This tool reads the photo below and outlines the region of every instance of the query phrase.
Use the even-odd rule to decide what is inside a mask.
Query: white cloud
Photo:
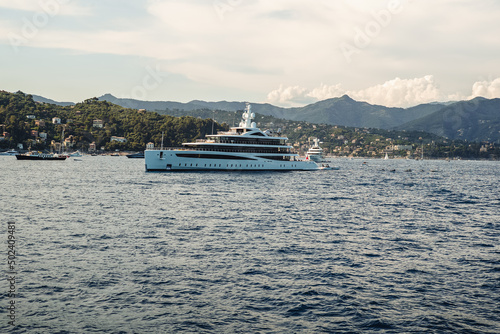
[[[14,1],[10,0],[0,0],[0,8],[5,8],[24,11],[33,12],[45,13],[51,16],[58,15],[78,16],[91,14],[87,8],[78,5],[70,0],[42,0],[38,1],[28,0],[18,0]]]
[[[272,103],[284,106],[298,105],[297,104],[301,105],[308,102],[312,102],[309,92],[306,88],[298,86],[294,86],[284,87],[282,85],[277,89],[272,91],[268,94],[267,99]]]
[[[330,86],[322,84],[318,87],[311,90],[300,86],[286,87],[280,86],[280,88],[269,93],[268,100],[272,103],[278,103],[281,105],[295,105],[308,99],[317,101],[341,96],[346,94],[356,100],[363,101],[373,104],[396,107],[407,107],[419,104],[442,100],[442,96],[436,84],[432,75],[428,75],[421,78],[407,79],[396,78],[387,82],[360,90],[349,90],[345,89],[339,84]]]
[[[403,10],[390,16],[366,46],[357,48],[351,63],[347,62],[339,47],[343,43],[355,44],[357,29],[364,31],[378,21],[374,13],[386,12],[391,1],[345,0],[340,1],[322,0],[309,1],[301,0],[146,0],[139,1],[27,0],[0,0],[0,8],[9,14],[0,18],[0,44],[27,46],[46,53],[49,48],[52,55],[83,54],[107,54],[114,64],[126,57],[139,67],[146,57],[149,63],[158,64],[167,72],[177,74],[193,82],[193,87],[212,87],[223,95],[237,89],[243,96],[223,96],[223,98],[247,100],[249,95],[266,98],[276,103],[294,105],[347,94],[357,99],[386,105],[403,106],[444,99],[452,92],[458,92],[456,96],[468,96],[471,92],[469,83],[476,81],[478,74],[495,71],[498,61],[500,27],[497,23],[500,12],[500,3],[492,0],[481,2],[469,0],[443,0],[439,2],[400,0]],[[4,55],[11,66],[23,70],[23,57],[17,57],[22,52],[29,53],[27,48],[10,48],[19,51]],[[37,13],[48,14],[41,4],[61,4],[57,14],[72,16],[46,20]],[[479,82],[472,93],[496,95],[495,83]],[[70,56],[55,60],[68,67],[75,66]],[[443,95],[432,76],[421,77],[424,73],[433,73],[447,93]],[[205,91],[193,89],[191,93],[194,100]],[[168,98],[175,98],[178,88],[171,87]],[[125,66],[122,73],[129,73]],[[20,37],[13,41],[12,35]],[[23,73],[29,78],[32,73]],[[335,83],[330,85],[318,82]]]
[[[329,98],[341,96],[345,94],[346,90],[339,84],[330,86],[323,84],[320,85],[320,86],[311,90],[308,94],[308,96],[309,96],[316,99],[317,100],[324,100]]]
[[[428,75],[422,78],[404,79],[396,78],[379,85],[355,92],[352,92],[352,97],[355,99],[363,100],[373,104],[379,104],[387,106],[407,107],[423,103],[427,103],[437,101],[441,98],[439,90],[435,83],[432,75]]]
[[[472,94],[470,98],[479,97],[477,96],[488,98],[500,98],[500,78],[497,78],[491,81],[482,81],[474,83],[472,90]]]

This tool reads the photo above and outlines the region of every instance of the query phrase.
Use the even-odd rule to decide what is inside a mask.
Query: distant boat
[[[323,160],[323,149],[319,146],[319,142],[320,143],[318,138],[314,138],[313,143],[313,144],[309,149],[306,154],[306,160],[310,160],[315,162],[317,163]]]
[[[340,168],[341,167],[335,166],[330,166],[329,164],[321,163],[318,168],[320,170],[339,170]]]
[[[0,156],[16,156],[14,155],[19,154],[19,152],[13,149],[3,152],[0,152]]]
[[[68,155],[71,157],[81,157],[83,156],[80,151],[79,152],[78,150],[74,152]]]
[[[65,155],[55,154],[50,153],[34,152],[29,152],[25,154],[17,154],[16,156],[17,160],[57,160],[61,161],[66,159],[69,156]]]
[[[387,153],[386,152],[384,159],[384,160],[388,160],[389,158]]]
[[[139,153],[130,154],[126,155],[128,159],[129,158],[144,158],[145,156],[144,157],[144,152],[137,152]]]

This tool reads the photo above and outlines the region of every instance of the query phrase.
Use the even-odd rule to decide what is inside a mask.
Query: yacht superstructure
[[[145,150],[145,163],[146,171],[195,171],[204,170],[237,171],[281,171],[304,170],[318,170],[318,165],[313,161],[298,160],[298,154],[292,152],[292,147],[286,143],[288,138],[280,136],[279,131],[276,135],[270,131],[261,131],[253,121],[255,115],[251,111],[251,107],[248,103],[246,109],[242,116],[242,120],[238,127],[233,127],[227,132],[221,132],[206,136],[206,139],[183,143],[181,148],[154,148]]]
[[[323,149],[319,146],[319,142],[320,143],[318,138],[314,138],[313,144],[309,149],[306,154],[306,159],[311,160],[315,162],[319,162],[323,160]]]

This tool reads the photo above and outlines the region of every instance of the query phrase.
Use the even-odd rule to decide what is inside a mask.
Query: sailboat
[[[384,159],[384,160],[388,160],[389,159],[388,154],[389,153],[386,153]]]

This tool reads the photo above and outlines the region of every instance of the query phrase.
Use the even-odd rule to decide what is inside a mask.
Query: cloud
[[[428,75],[421,78],[405,79],[396,78],[379,85],[374,86],[366,89],[351,93],[353,98],[366,101],[373,104],[379,104],[387,106],[402,107],[407,107],[423,103],[427,103],[437,101],[441,99],[441,95],[439,90],[434,81],[434,77],[432,75]]]
[[[317,101],[341,96],[346,94],[357,100],[364,101],[373,104],[396,107],[407,107],[423,103],[438,101],[443,98],[431,74],[420,78],[408,79],[396,78],[377,85],[360,90],[348,90],[343,88],[341,84],[332,85],[330,86],[323,84],[318,87],[311,90],[300,86],[286,87],[280,86],[280,88],[268,94],[268,100],[272,103],[278,103],[281,105],[296,105],[301,102],[308,101]]]
[[[0,0],[0,7],[5,14],[0,19],[0,43],[15,51],[4,55],[11,66],[23,69],[21,54],[30,52],[25,46],[54,54],[63,65],[74,66],[66,55],[99,54],[110,55],[114,63],[127,57],[140,68],[143,62],[158,64],[166,71],[191,80],[197,88],[209,85],[222,94],[215,98],[248,99],[250,95],[265,98],[280,104],[301,104],[346,94],[373,103],[404,106],[445,98],[432,77],[420,77],[431,72],[447,90],[467,97],[472,92],[469,83],[476,81],[478,74],[493,72],[498,62],[500,25],[496,24],[500,11],[500,2],[491,1],[444,0],[439,2],[400,0],[404,10],[391,16],[390,23],[382,24],[379,32],[347,62],[339,47],[343,43],[355,44],[358,29],[366,33],[366,28],[381,20],[380,13],[386,13],[389,1],[347,0],[338,1],[322,0],[311,1],[299,0],[144,0],[140,1],[26,0]],[[478,83],[473,94],[492,94],[495,90],[493,83]],[[61,4],[56,15],[52,15],[42,8],[42,4]],[[194,88],[191,93],[193,99],[206,92]],[[237,88],[242,96],[223,96]],[[167,92],[173,98],[179,89],[173,88]]]
[[[346,90],[339,84],[330,86],[323,84],[322,83],[319,87],[315,88],[308,93],[307,95],[317,100],[324,100],[329,98],[341,96],[345,94]]]
[[[267,99],[272,103],[278,104],[284,106],[288,106],[298,104],[302,104],[312,102],[312,100],[307,89],[299,86],[283,87],[281,84],[278,89],[272,91],[268,94]]]
[[[42,0],[38,1],[28,0],[18,0],[14,1],[8,0],[0,0],[0,8],[5,8],[15,10],[25,11],[30,12],[37,12],[41,13],[43,12],[52,16],[57,15],[78,16],[89,15],[90,11],[86,8],[79,5],[75,3],[71,3],[71,0]]]
[[[497,78],[491,81],[481,81],[474,83],[473,87],[472,88],[472,94],[470,98],[478,97],[493,98],[500,98],[500,78]]]

